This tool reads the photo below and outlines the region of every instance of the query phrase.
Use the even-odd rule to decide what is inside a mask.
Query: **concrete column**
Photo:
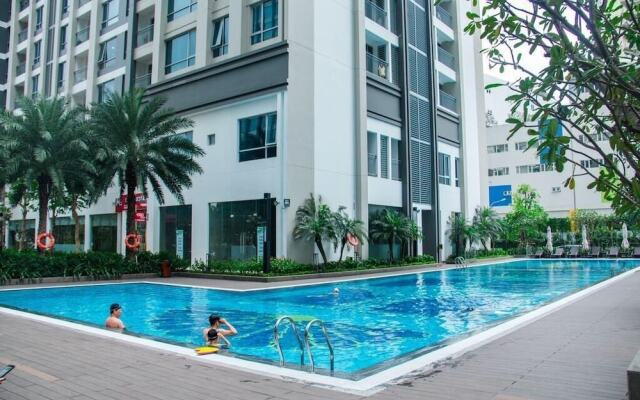
[[[206,261],[206,254],[208,253],[209,223],[209,206],[207,202],[202,200],[192,203],[192,225],[191,232],[192,236],[191,249],[192,258],[191,263],[197,260]]]
[[[155,1],[154,18],[154,39],[152,44],[153,48],[152,59],[152,64],[155,68],[152,68],[152,83],[157,83],[164,75],[164,68],[165,62],[164,58],[165,52],[164,43],[164,39],[166,27],[166,1]]]
[[[210,38],[210,17],[209,2],[200,3],[199,1],[196,20],[196,58],[195,65],[197,68],[204,67],[207,63],[207,59],[210,52],[211,39]]]
[[[86,100],[87,105],[97,99],[97,87],[96,83],[97,75],[97,58],[99,45],[98,41],[100,33],[100,24],[98,18],[99,9],[101,9],[99,0],[92,0],[91,8],[90,25],[89,45],[87,61],[87,77]]]
[[[89,214],[85,214],[84,217],[84,251],[86,252],[91,250],[92,237],[91,222],[91,217]]]
[[[243,37],[242,33],[243,29],[244,11],[247,8],[243,6],[243,1],[230,1],[229,4],[229,57],[232,57],[240,55],[242,51],[243,41]]]

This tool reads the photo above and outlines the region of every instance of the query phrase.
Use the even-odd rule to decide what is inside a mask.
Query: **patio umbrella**
[[[623,223],[622,228],[622,242],[621,247],[624,249],[628,249],[629,247],[628,235],[628,231],[626,223]]]
[[[583,250],[588,251],[589,249],[589,242],[587,238],[587,230],[585,225],[582,225],[582,246]]]
[[[548,226],[547,229],[547,237],[546,248],[549,252],[553,252],[553,241],[552,232],[550,226]]]

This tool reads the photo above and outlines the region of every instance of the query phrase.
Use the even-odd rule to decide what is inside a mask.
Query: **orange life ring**
[[[140,247],[141,241],[141,236],[135,233],[131,233],[127,235],[125,240],[125,244],[128,249],[137,249]]]
[[[359,239],[355,236],[351,234],[347,234],[347,240],[350,245],[354,247],[358,246],[360,244]]]
[[[50,233],[46,232],[42,232],[44,233],[40,233],[37,237],[36,242],[37,247],[41,250],[48,250],[52,249],[55,245],[55,240],[54,236]]]

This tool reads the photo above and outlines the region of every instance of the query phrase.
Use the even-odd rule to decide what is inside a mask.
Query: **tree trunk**
[[[394,241],[393,238],[390,238],[389,240],[388,238],[389,255],[389,259],[390,263],[392,263],[394,262],[393,251],[393,245]]]
[[[346,245],[347,242],[346,239],[343,238],[341,241],[341,248],[340,253],[339,262],[342,262],[343,255],[344,249]]]
[[[5,230],[7,219],[7,215],[8,209],[5,208],[5,199],[6,195],[5,188],[5,184],[0,182],[0,242],[0,250],[5,249]]]
[[[72,196],[72,200],[71,207],[72,217],[74,221],[74,238],[76,253],[78,253],[82,251],[80,240],[80,221],[77,208],[78,208],[78,200],[77,196]]]
[[[28,205],[26,199],[22,199],[21,209],[22,213],[21,230],[20,235],[20,239],[18,242],[18,249],[19,251],[24,250],[26,241],[26,224],[28,209]]]
[[[322,257],[324,266],[326,266],[327,262],[327,257],[325,252],[323,246],[321,238],[316,237],[315,240],[316,245]]]
[[[39,217],[37,234],[45,233],[47,229],[47,224],[48,210],[49,200],[51,188],[51,179],[47,176],[41,176],[37,179],[38,185],[38,195]]]
[[[127,199],[126,230],[127,234],[137,233],[135,223],[135,207],[136,201],[135,194],[137,183],[134,167],[130,164],[128,164],[125,173],[125,177],[127,189]],[[127,248],[127,254],[129,258],[134,257],[135,251]]]

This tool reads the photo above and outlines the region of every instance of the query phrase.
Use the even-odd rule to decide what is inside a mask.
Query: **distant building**
[[[4,109],[6,106],[7,81],[8,73],[9,54],[10,34],[10,24],[12,0],[0,0],[0,109]]]
[[[610,205],[599,192],[586,188],[593,178],[587,176],[576,176],[576,186],[574,191],[563,185],[572,174],[579,175],[585,173],[582,169],[566,163],[564,172],[558,173],[552,166],[544,164],[535,149],[526,150],[531,138],[523,128],[507,141],[511,125],[504,122],[511,114],[511,105],[504,100],[511,93],[507,87],[500,87],[485,91],[486,121],[486,147],[481,149],[481,165],[486,165],[483,175],[483,203],[492,207],[500,214],[506,214],[511,208],[512,198],[511,193],[521,184],[528,184],[535,188],[540,195],[541,204],[552,217],[566,217],[571,209],[586,209],[604,213],[611,213]],[[599,164],[582,156],[576,155],[576,159],[580,164],[597,171]],[[500,79],[486,75],[485,84],[505,82]],[[606,137],[595,137],[601,146],[608,146]],[[559,127],[557,135],[567,135],[561,126]],[[588,153],[591,150],[579,149]]]

